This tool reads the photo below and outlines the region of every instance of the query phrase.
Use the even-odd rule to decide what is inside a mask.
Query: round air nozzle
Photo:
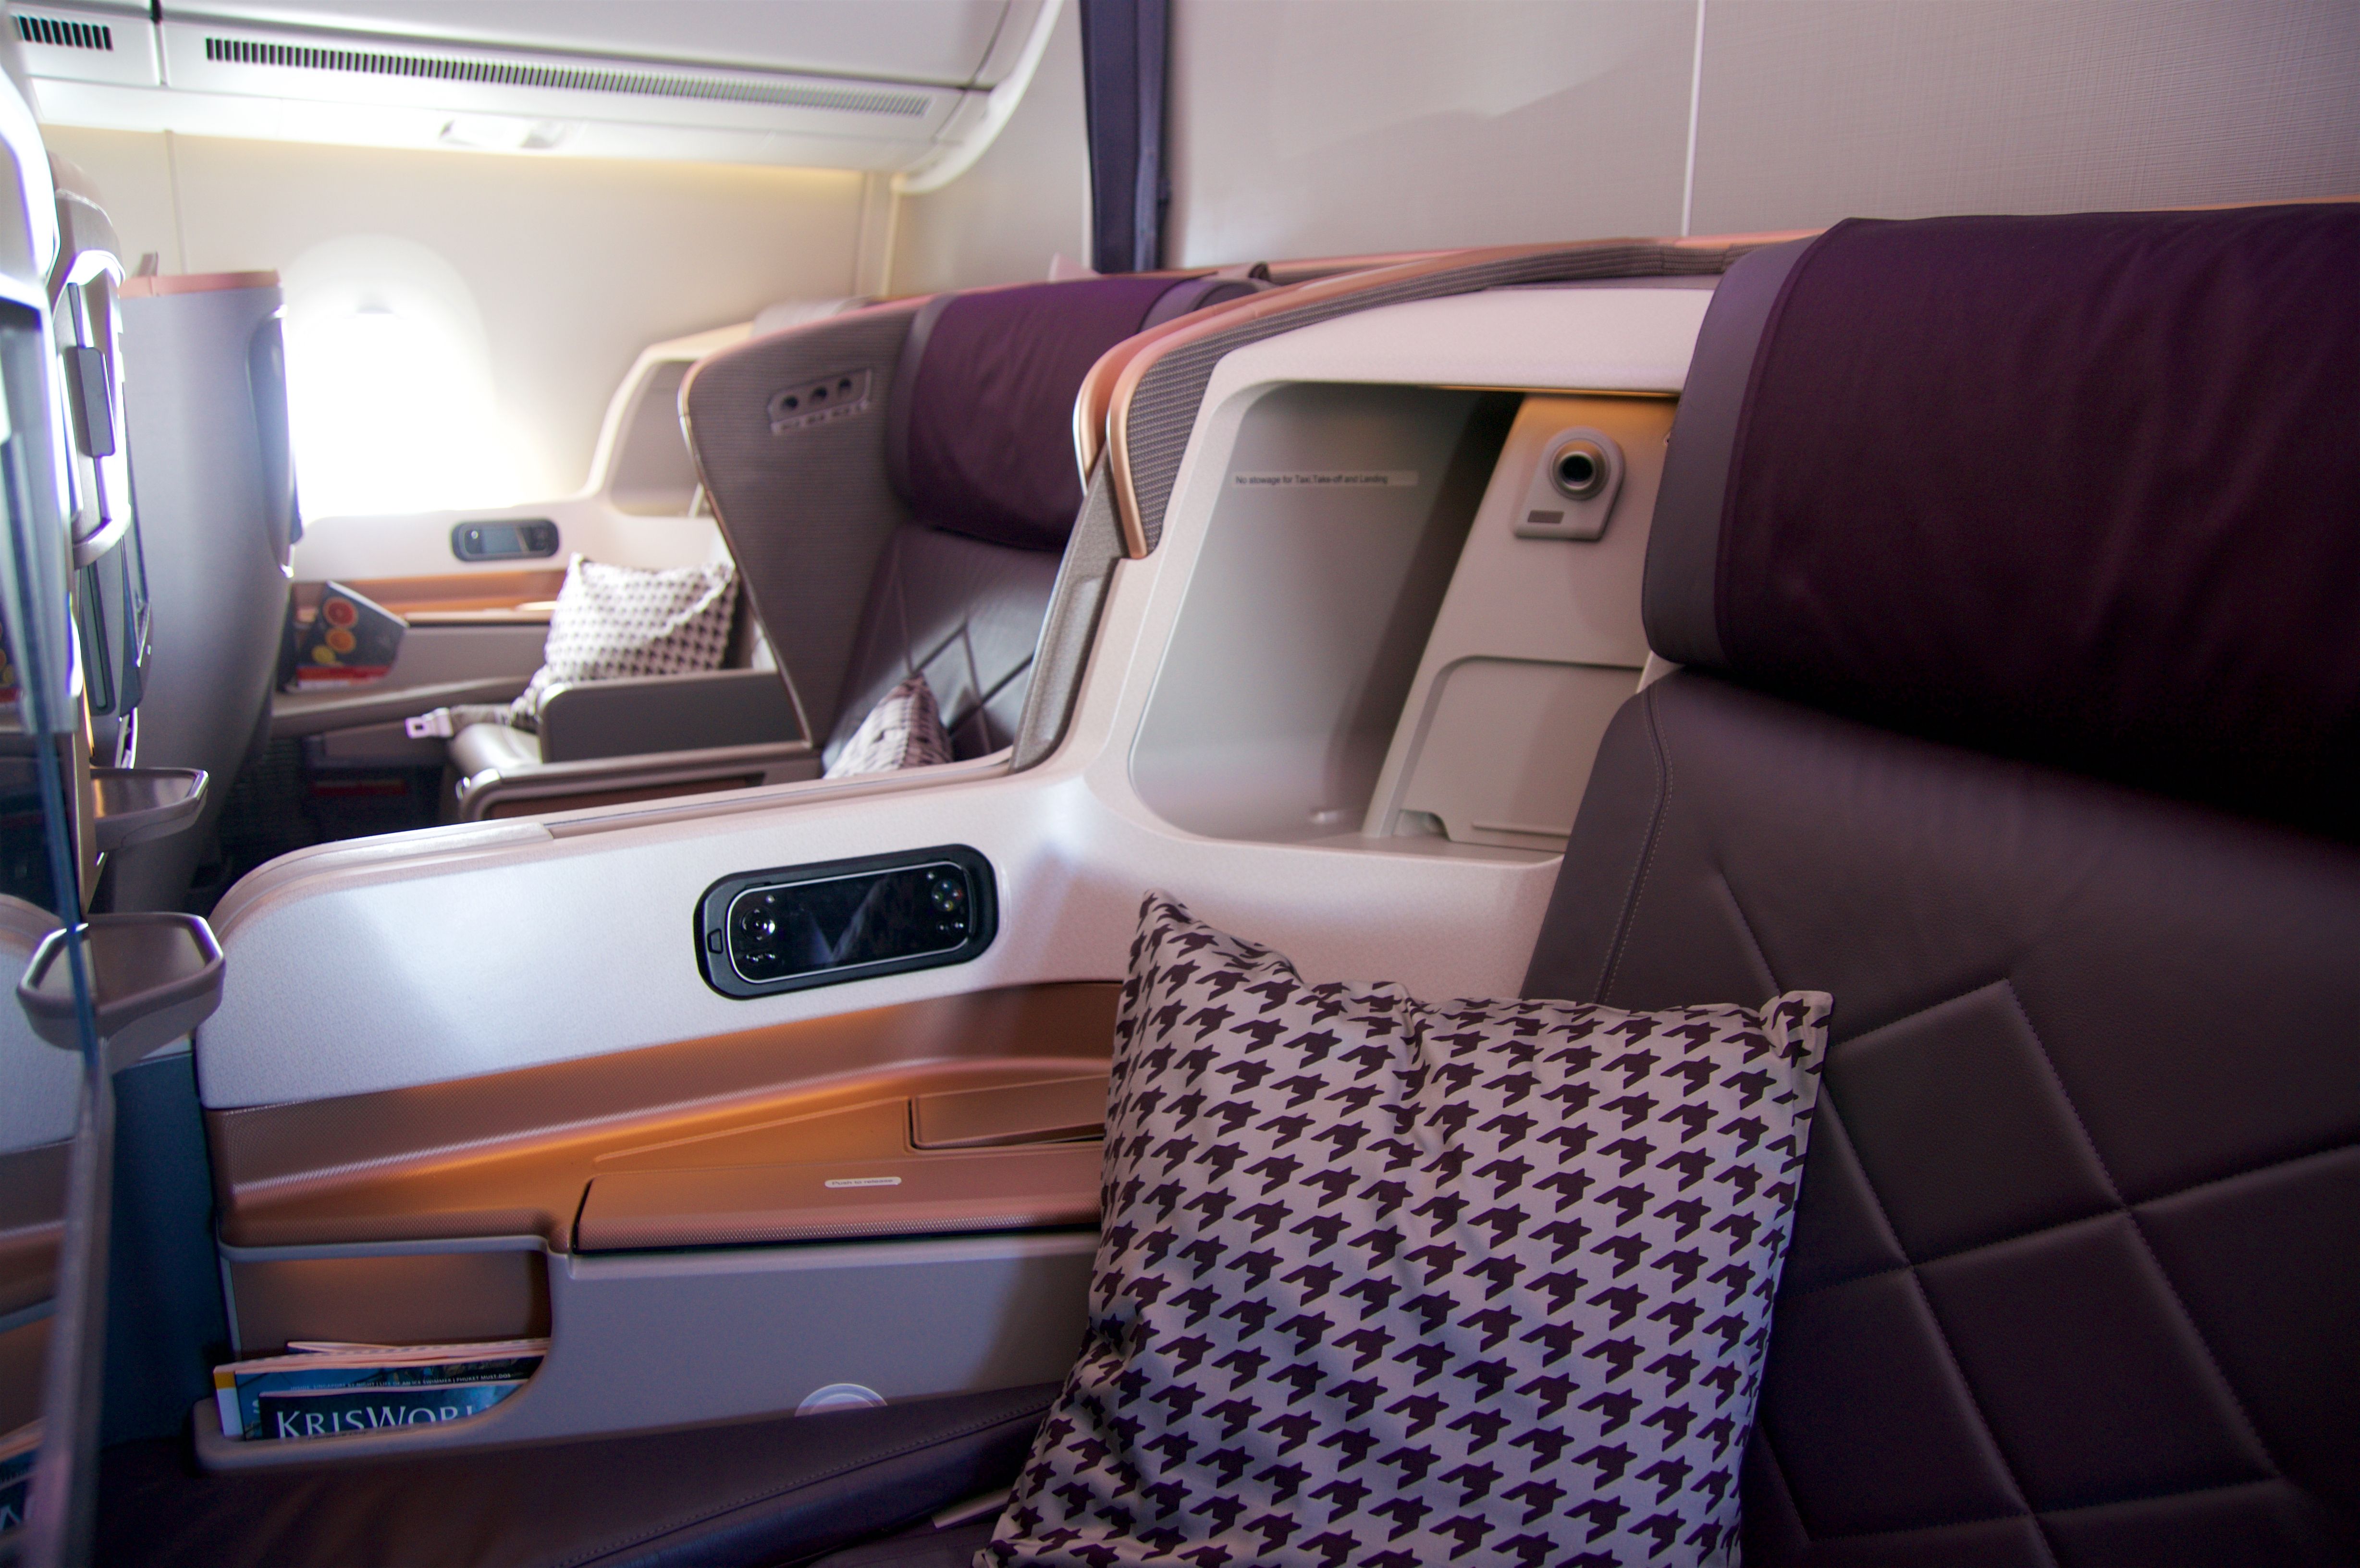
[[[1611,471],[1607,453],[1596,441],[1579,436],[1562,444],[1550,458],[1550,474],[1553,486],[1567,498],[1577,501],[1587,500],[1598,495],[1607,485]]]

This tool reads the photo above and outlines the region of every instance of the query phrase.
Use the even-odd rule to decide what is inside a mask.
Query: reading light
[[[499,115],[457,115],[443,123],[436,139],[443,145],[476,150],[499,151],[543,151],[556,147],[573,136],[578,126],[572,123],[550,120],[532,120]]]

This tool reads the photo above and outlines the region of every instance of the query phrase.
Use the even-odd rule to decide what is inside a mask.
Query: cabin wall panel
[[[1971,212],[2065,212],[2275,200],[2360,191],[2360,8],[2344,0],[2160,5],[2139,0],[2030,5],[2001,0],[1865,5],[1857,0],[1708,0],[1692,224],[1697,234],[1824,225],[1854,214],[1902,218]]]
[[[205,272],[288,267],[317,245],[355,236],[383,236],[429,247],[464,278],[485,328],[498,411],[513,451],[517,496],[484,496],[485,503],[565,495],[583,485],[608,397],[648,343],[749,318],[763,306],[786,299],[837,297],[853,291],[862,201],[862,176],[850,172],[283,144],[45,126],[48,144],[91,174],[134,262],[144,250],[160,252],[165,271]]]
[[[1675,234],[1679,224],[1696,11],[1693,6],[1627,0],[1569,6],[1556,0],[1508,0],[1476,5],[1428,0],[1343,0],[1310,5],[1282,0],[1178,0],[1174,8],[1170,129],[1174,171],[1165,260],[1187,265],[1610,235]]]
[[[1077,0],[1064,5],[1029,89],[997,138],[972,168],[938,191],[899,199],[888,287],[895,294],[1043,280],[1056,254],[1087,265],[1090,245],[1088,169]]]
[[[2145,0],[1728,0],[1464,5],[1458,0],[1175,0],[1168,262],[1188,264],[1634,234],[1710,234],[1820,226],[1846,216],[2125,208],[2275,200],[2360,191],[2360,10],[2346,0],[2202,0],[2164,5]]]

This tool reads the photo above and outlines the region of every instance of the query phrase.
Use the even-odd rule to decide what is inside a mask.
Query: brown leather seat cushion
[[[1602,745],[1525,991],[1634,1007],[1763,998],[1798,986],[1834,995],[1831,1043],[1743,1486],[1748,1568],[1793,1563],[2150,1564],[2350,1563],[2360,1545],[2360,1080],[2352,1048],[2360,995],[2360,849],[2070,775],[1890,734],[1686,672],[1654,685],[1618,714]]]

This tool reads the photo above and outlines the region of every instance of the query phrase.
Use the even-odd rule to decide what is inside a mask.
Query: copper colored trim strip
[[[123,298],[140,298],[280,287],[281,279],[276,269],[202,274],[135,276],[125,279],[117,291]]]
[[[497,798],[485,807],[475,820],[501,821],[552,812],[591,810],[754,788],[763,782],[761,774],[729,774],[714,777],[673,780],[670,782],[573,793],[559,791]]]
[[[1454,249],[1446,248],[1302,258],[1266,264],[1271,280],[1283,286],[1313,280],[1342,273],[1363,271],[1405,264],[1458,253]]]
[[[1109,397],[1106,422],[1118,510],[1129,555],[1139,560],[1148,553],[1144,526],[1136,495],[1128,435],[1130,406],[1142,380],[1159,361],[1184,346],[1253,321],[1275,317],[1412,281],[1506,262],[1560,254],[1571,258],[1608,249],[1642,245],[1701,252],[1740,245],[1751,247],[1804,236],[1819,231],[1796,231],[1767,234],[1696,236],[1678,239],[1638,238],[1488,247],[1435,254],[1399,265],[1331,277],[1245,298],[1232,309],[1198,320],[1190,316],[1172,324],[1177,329],[1142,344],[1120,367]]]
[[[587,1192],[576,1228],[576,1247],[584,1252],[706,1246],[734,1246],[850,1237],[1059,1227],[1092,1224],[1098,1217],[1102,1149],[1094,1142],[1000,1150],[911,1154],[896,1159],[598,1175]]]
[[[910,1102],[911,1142],[920,1149],[960,1149],[1101,1137],[1107,1103],[1109,1080],[1103,1073],[1020,1084],[919,1095]]]
[[[1227,314],[1251,301],[1266,300],[1292,291],[1291,288],[1260,291],[1180,316],[1123,341],[1108,350],[1087,373],[1076,399],[1074,430],[1076,454],[1085,485],[1106,444],[1109,417],[1117,383],[1124,367],[1140,353],[1175,333],[1215,314]]]
[[[344,586],[405,619],[431,618],[439,613],[478,615],[486,612],[519,613],[527,605],[535,605],[534,617],[545,621],[549,613],[537,607],[553,599],[563,584],[566,571],[562,567],[549,569],[507,570],[392,578],[340,580]],[[300,619],[314,614],[326,584],[322,582],[300,581],[293,584],[293,601]]]
[[[1012,987],[910,1003],[402,1090],[206,1113],[223,1243],[242,1247],[538,1235],[558,1250],[567,1247],[589,1180],[615,1173],[908,1156],[908,1112],[898,1104],[881,1116],[859,1114],[880,1100],[1070,1077],[1099,1068],[1110,1050],[1119,986],[1110,981]]]

